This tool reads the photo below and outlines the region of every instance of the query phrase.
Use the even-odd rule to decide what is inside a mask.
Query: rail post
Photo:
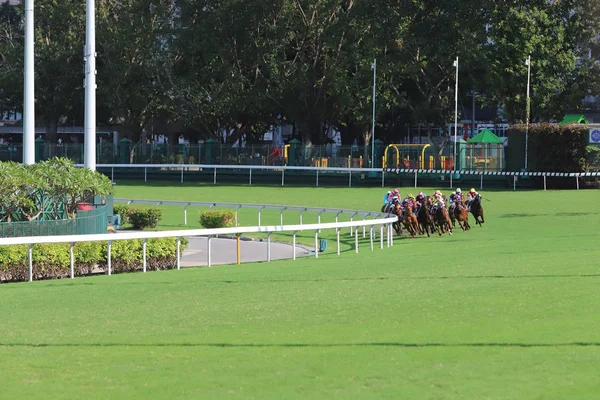
[[[268,233],[267,238],[267,262],[270,262],[271,260],[271,233]]]
[[[107,252],[107,262],[108,276],[111,276],[112,273],[111,256],[112,241],[108,241]]]
[[[184,207],[184,225],[187,225],[187,207],[191,204],[188,202]]]
[[[318,258],[319,249],[318,242],[318,236],[319,230],[316,230],[315,233],[315,258]]]
[[[297,231],[294,231],[293,234],[293,240],[292,244],[293,250],[293,260],[296,260],[296,237]]]
[[[355,251],[357,255],[359,251],[358,246],[359,245],[358,240],[358,229],[355,229]]]
[[[337,254],[339,257],[340,253],[340,228],[336,228],[336,234],[337,250]]]
[[[237,265],[240,265],[241,263],[241,235],[239,232],[236,236],[236,241],[237,259]]]
[[[74,279],[74,247],[75,243],[70,243],[70,278],[73,279]]]
[[[180,270],[181,268],[181,262],[180,264],[181,258],[181,237],[177,237],[177,252],[176,256],[177,258],[176,260],[177,270]]]
[[[146,255],[147,245],[147,239],[144,239],[143,242],[143,272],[146,273],[147,271],[147,259]]]
[[[261,227],[261,213],[262,209],[266,208],[265,207],[264,205],[262,206],[258,209],[258,226]]]
[[[207,263],[208,267],[210,267],[212,266],[212,262],[211,245],[212,238],[210,235],[207,240]]]
[[[32,282],[33,280],[32,258],[32,256],[33,244],[31,244],[29,245],[28,254],[29,278],[29,282]]]

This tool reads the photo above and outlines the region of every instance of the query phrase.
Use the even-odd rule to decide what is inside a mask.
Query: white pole
[[[94,171],[96,168],[96,70],[95,29],[95,0],[86,0],[86,29],[85,64],[85,107],[84,128],[85,134],[84,141],[85,145],[84,160],[84,167]]]
[[[371,168],[375,168],[374,148],[375,132],[375,122],[376,100],[376,72],[377,68],[375,59],[372,65],[373,73],[373,101],[372,122],[372,126],[371,149]]]
[[[23,163],[27,165],[31,165],[35,163],[35,101],[34,78],[34,0],[25,0],[25,39],[24,62],[24,84],[23,127]]]
[[[457,135],[458,103],[458,81],[459,77],[458,73],[459,69],[459,62],[457,56],[454,65],[456,69],[455,76],[455,110],[454,133],[454,140],[453,163],[453,170],[456,171],[457,147]]]
[[[112,271],[111,270],[111,253],[112,241],[108,241],[107,258],[108,275],[111,276]]]
[[[316,230],[315,233],[315,258],[318,258],[319,249],[318,242],[318,236],[319,230]]]
[[[525,170],[529,169],[528,168],[528,131],[529,127],[530,107],[530,82],[531,60],[531,56],[529,55],[526,61],[526,64],[528,68],[527,84],[526,95],[526,126],[525,149]]]
[[[70,246],[70,278],[73,279],[74,279],[74,247],[75,243],[71,243]]]
[[[296,231],[294,231],[293,234],[293,241],[292,245],[293,249],[293,260],[296,260]]]
[[[337,254],[339,257],[340,253],[340,228],[336,228],[336,234],[337,250]]]
[[[177,240],[177,256],[176,254],[177,259],[176,261],[177,265],[177,269],[180,270],[181,266],[181,262],[180,264],[181,258],[181,237],[178,237]]]

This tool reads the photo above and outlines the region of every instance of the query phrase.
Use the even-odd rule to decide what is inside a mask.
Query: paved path
[[[188,248],[182,253],[181,264],[182,267],[199,266],[207,266],[207,238],[203,237],[190,237]],[[237,248],[235,239],[227,239],[213,238],[211,242],[211,253],[212,265],[223,264],[233,264],[237,263]],[[241,247],[241,263],[254,262],[267,260],[267,243],[258,241],[248,241],[242,240],[240,245]],[[293,256],[293,249],[291,244],[284,244],[271,242],[271,260],[284,259],[291,259]],[[310,256],[311,252],[305,248],[296,246],[296,257]]]

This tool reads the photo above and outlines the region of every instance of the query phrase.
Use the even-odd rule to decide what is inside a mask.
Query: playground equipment
[[[390,144],[385,148],[382,161],[382,165],[385,167],[395,167],[421,169],[433,169],[434,160],[431,155],[426,161],[425,154],[425,150],[430,147],[430,144]],[[388,157],[388,151],[393,150],[392,155]],[[391,165],[388,164],[392,161]]]

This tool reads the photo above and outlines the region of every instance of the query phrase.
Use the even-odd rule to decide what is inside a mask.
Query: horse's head
[[[401,204],[400,203],[396,203],[394,208],[395,214],[399,215],[402,214]]]

